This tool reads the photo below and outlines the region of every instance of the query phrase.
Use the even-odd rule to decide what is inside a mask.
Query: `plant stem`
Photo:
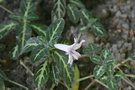
[[[109,89],[109,87],[97,79],[95,79],[95,81],[102,85],[108,89]]]
[[[34,76],[33,72],[24,64],[22,60],[20,60],[20,64],[33,76]]]
[[[5,80],[16,85],[25,89],[25,90],[29,90],[27,87],[14,81],[7,79]]]
[[[11,14],[14,13],[3,6],[1,5],[0,4],[0,8],[4,9],[6,11]]]
[[[94,80],[83,90],[87,90],[97,81]]]
[[[91,78],[95,76],[92,75],[89,75],[89,76],[84,77],[77,80],[75,81],[78,82]]]

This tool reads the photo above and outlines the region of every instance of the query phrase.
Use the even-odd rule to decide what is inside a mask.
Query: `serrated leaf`
[[[35,63],[37,61],[44,59],[48,54],[48,49],[49,51],[48,46],[38,45],[38,46],[34,48],[32,52],[30,57],[32,62]]]
[[[85,8],[85,7],[81,1],[79,0],[69,0],[69,2],[75,5],[79,8]]]
[[[58,18],[63,18],[64,17],[66,12],[65,8],[66,4],[66,0],[52,0],[54,1],[54,5],[52,13],[53,11],[55,18],[60,19]],[[53,16],[52,18],[54,18]],[[54,21],[54,20],[53,19],[53,21]]]
[[[103,25],[98,22],[94,22],[96,23],[93,23],[91,27],[93,32],[97,35],[102,36],[106,34],[105,30],[103,26]]]
[[[102,64],[102,58],[101,57],[96,55],[97,54],[92,54],[90,57],[90,59],[93,63],[98,64]]]
[[[44,63],[39,66],[41,67],[39,67],[34,75],[34,80],[38,87],[39,88],[47,82],[49,78],[50,72],[48,65],[48,61],[46,61],[48,60],[44,61]]]
[[[42,36],[46,36],[46,31],[48,27],[46,25],[38,24],[34,24],[30,25],[32,26],[34,30],[37,34]]]
[[[64,28],[65,23],[63,19],[59,19],[57,20],[49,26],[46,33],[48,34],[46,36],[48,43],[52,44],[56,43],[59,38],[60,37],[62,32]]]
[[[106,66],[102,65],[103,66],[98,65],[96,67],[95,65],[94,72],[93,73],[95,78],[100,78],[102,75],[103,77],[103,75],[106,71]]]
[[[75,5],[69,4],[67,7],[67,13],[69,18],[73,23],[77,23],[79,20],[79,14],[80,14],[78,9],[76,8],[78,7],[73,6]]]
[[[89,45],[85,48],[83,50],[84,53],[92,52],[93,53],[100,52],[101,49],[102,48],[96,45],[97,44],[89,43]]]
[[[2,22],[4,23],[0,24],[0,40],[2,38],[9,33],[12,29],[13,28],[17,25],[13,22],[9,21],[6,22]]]
[[[66,61],[67,59],[67,57],[63,54],[59,52],[55,51],[53,57],[54,61],[55,59],[56,65],[57,65],[60,72],[60,76],[67,85],[71,85],[71,83],[73,80],[73,70],[72,69],[74,68],[72,68],[68,65]]]

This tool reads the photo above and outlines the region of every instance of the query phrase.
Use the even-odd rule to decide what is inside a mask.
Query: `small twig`
[[[108,89],[109,89],[109,87],[100,81],[96,79],[94,80],[97,82]]]
[[[97,81],[94,80],[83,90],[87,90]]]
[[[93,75],[89,75],[89,76],[84,77],[77,80],[74,82],[80,82],[87,79],[94,77]]]
[[[132,61],[129,59],[127,59],[121,62],[121,63],[114,66],[114,68],[120,67],[121,65],[129,61]]]
[[[134,90],[135,90],[135,85],[125,76],[126,77],[122,77],[122,81],[123,80],[134,88]]]
[[[27,87],[14,81],[7,79],[5,80],[16,85],[25,89],[25,90],[29,90]]]
[[[11,14],[14,13],[3,6],[1,5],[0,4],[0,8],[4,9],[6,11]]]
[[[20,60],[20,64],[33,76],[34,76],[33,72],[24,64],[22,60]]]
[[[123,80],[130,85],[135,89],[135,85],[132,83],[133,82],[129,80],[126,76],[126,74],[123,78],[122,76],[122,80]],[[118,66],[117,68],[118,70],[123,73],[123,72]]]

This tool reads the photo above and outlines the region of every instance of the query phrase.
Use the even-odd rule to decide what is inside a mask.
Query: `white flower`
[[[80,44],[79,42],[78,44],[78,40],[74,38],[74,43],[71,45],[60,44],[56,44],[54,45],[55,47],[56,48],[60,50],[65,51],[68,56],[68,64],[72,65],[74,59],[77,60],[78,60],[78,58],[82,55],[76,51],[76,50],[80,48],[83,42],[84,44],[85,40],[81,40]]]

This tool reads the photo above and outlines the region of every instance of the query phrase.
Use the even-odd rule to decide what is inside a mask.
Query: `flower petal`
[[[56,48],[63,51],[68,52],[68,47],[69,49],[70,45],[60,44],[56,44],[54,45],[55,47]]]
[[[78,58],[82,55],[79,53],[74,50],[72,50],[70,54],[72,55],[74,59],[78,60]]]
[[[76,44],[74,44],[72,48],[75,50],[79,49],[82,45],[83,42],[84,44],[85,40],[81,40],[81,42]]]
[[[70,54],[68,57],[68,63],[66,63],[72,65],[73,61],[73,58]]]

